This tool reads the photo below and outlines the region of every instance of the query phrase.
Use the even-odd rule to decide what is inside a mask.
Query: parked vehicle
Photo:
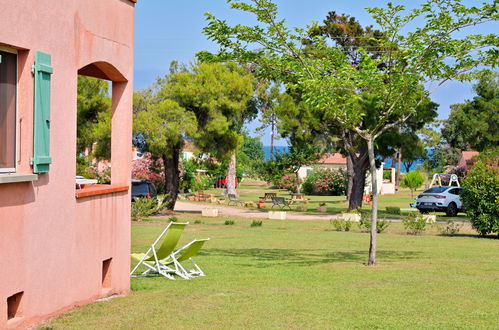
[[[224,177],[219,177],[214,180],[214,188],[227,188],[228,177],[226,176]],[[236,180],[235,184],[236,188],[238,185],[238,181],[236,176],[235,182]]]
[[[155,198],[157,197],[157,193],[155,185],[150,181],[146,180],[132,180],[132,197],[131,195],[132,202],[139,198],[145,198],[143,197],[151,198]]]
[[[454,186],[437,186],[426,190],[417,197],[416,202],[416,208],[422,213],[427,213],[433,211],[445,211],[447,216],[456,216],[458,212],[463,212],[463,204],[459,195],[462,190],[462,188]]]

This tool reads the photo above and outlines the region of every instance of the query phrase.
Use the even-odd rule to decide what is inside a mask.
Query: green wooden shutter
[[[45,173],[49,171],[49,164],[51,163],[50,150],[50,105],[51,75],[53,72],[51,65],[51,55],[40,52],[36,52],[35,57],[35,64],[33,65],[34,81],[34,156],[31,160],[34,173]]]

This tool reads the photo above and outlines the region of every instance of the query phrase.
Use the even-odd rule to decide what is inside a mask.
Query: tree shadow
[[[219,256],[233,258],[251,258],[254,262],[239,265],[245,266],[262,268],[271,267],[277,265],[310,266],[319,264],[352,262],[357,263],[362,263],[366,262],[368,255],[368,251],[341,251],[331,252],[330,250],[320,249],[309,250],[303,249],[271,249],[251,248],[247,249],[208,249],[199,253],[208,256]],[[416,259],[422,253],[415,251],[388,251],[384,250],[377,253],[378,258],[387,261],[399,261],[403,260]]]

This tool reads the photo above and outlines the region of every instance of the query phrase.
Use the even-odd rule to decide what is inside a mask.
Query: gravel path
[[[244,217],[249,218],[255,218],[259,219],[268,217],[268,212],[266,211],[251,210],[233,207],[219,205],[215,205],[194,203],[183,201],[177,201],[175,205],[175,211],[194,212],[200,212],[204,208],[218,209],[220,215],[228,215]],[[286,215],[286,219],[291,220],[329,220],[334,219],[339,217],[339,214],[331,215],[303,214],[305,213],[294,213],[288,212]]]

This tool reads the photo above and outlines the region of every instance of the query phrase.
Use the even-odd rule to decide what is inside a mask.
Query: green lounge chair
[[[210,239],[204,239],[194,240],[189,243],[183,247],[171,254],[171,256],[164,262],[167,267],[173,266],[176,272],[182,272],[186,277],[192,278],[198,276],[205,276],[205,274],[192,258],[195,255],[199,252],[205,243]],[[181,265],[181,261],[189,260],[193,265],[195,269],[189,269]]]
[[[167,266],[162,260],[170,258],[184,230],[188,223],[178,223],[170,222],[166,228],[161,233],[151,246],[146,253],[134,253],[130,256],[133,260],[138,262],[133,269],[130,274],[132,277],[141,276],[146,276],[152,273],[158,273],[168,278],[174,280],[175,278],[170,274],[175,274],[185,279],[189,278],[182,272],[181,272]],[[134,275],[135,271],[142,265],[148,268],[148,269],[139,275]],[[160,246],[156,247],[162,238],[163,240]]]

